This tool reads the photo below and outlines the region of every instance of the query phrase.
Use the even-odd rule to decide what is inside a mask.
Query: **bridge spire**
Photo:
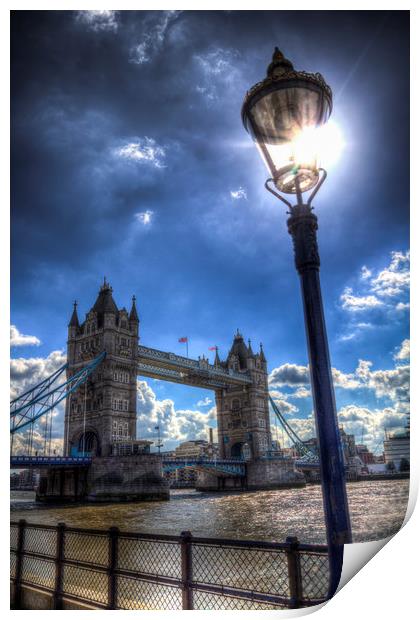
[[[260,344],[260,357],[261,361],[266,362],[265,353],[264,355],[263,346],[261,342]]]
[[[219,367],[220,365],[220,360],[218,352],[218,346],[216,346],[216,349],[214,362],[214,366]]]
[[[77,302],[75,299],[73,306],[73,312],[68,326],[71,327],[76,327],[78,328],[80,326],[77,311]]]
[[[132,300],[132,305],[129,317],[129,321],[139,323],[139,319],[136,307],[136,299],[135,295],[133,295]]]

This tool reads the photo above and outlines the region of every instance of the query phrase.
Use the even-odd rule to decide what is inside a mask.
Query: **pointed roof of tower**
[[[263,347],[262,343],[260,343],[260,357],[261,361],[266,362],[266,359],[264,354]]]
[[[239,360],[240,368],[247,368],[247,363],[248,351],[242,336],[238,329],[235,335],[233,343],[229,353],[228,358],[232,355],[236,355]]]
[[[250,357],[254,355],[252,349],[251,345],[251,341],[252,340],[248,339],[248,357]]]
[[[77,312],[77,301],[74,301],[73,313],[72,314],[70,321],[68,325],[70,327],[78,327],[80,326]]]
[[[220,366],[221,363],[220,360],[218,352],[218,348],[216,345],[216,349],[214,363],[215,366]]]
[[[136,299],[135,295],[133,295],[132,300],[132,305],[130,313],[129,318],[130,321],[139,322],[139,319],[136,307]]]
[[[99,315],[103,316],[102,315],[107,312],[111,313],[118,314],[118,309],[112,295],[113,290],[109,283],[106,282],[106,278],[104,276],[104,282],[100,289],[97,299],[92,309],[94,311]]]

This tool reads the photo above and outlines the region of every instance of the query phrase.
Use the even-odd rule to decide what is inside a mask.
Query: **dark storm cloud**
[[[291,317],[289,295],[281,291],[291,248],[285,232],[271,234],[279,219],[276,205],[260,209],[264,169],[241,124],[240,109],[245,91],[263,76],[274,46],[278,44],[299,68],[322,72],[341,99],[336,111],[339,122],[352,128],[358,151],[357,158],[350,149],[350,165],[334,177],[342,180],[341,207],[330,211],[328,225],[336,235],[326,235],[325,258],[338,269],[357,270],[360,255],[404,248],[407,231],[408,198],[402,187],[407,183],[408,106],[407,65],[407,14],[374,12],[209,12],[119,11],[112,15],[91,16],[69,11],[19,11],[12,14],[12,246],[14,303],[18,308],[35,304],[40,311],[46,301],[65,304],[105,273],[118,276],[120,290],[137,288],[148,296],[151,314],[164,306],[173,317],[200,309],[193,322],[223,321],[240,307],[258,325],[266,310],[257,300],[268,297]],[[357,225],[358,235],[352,235],[352,251],[341,252],[350,232]],[[154,213],[148,228],[142,225],[136,213]],[[243,187],[249,199],[235,202],[230,195]],[[159,163],[146,150],[151,144],[156,151]],[[264,318],[267,331],[277,318]],[[214,291],[214,303],[208,301],[208,291]],[[273,273],[279,274],[277,284],[272,279]]]

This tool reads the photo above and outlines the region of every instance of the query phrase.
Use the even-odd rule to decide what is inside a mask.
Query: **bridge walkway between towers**
[[[204,358],[196,360],[151,348],[138,345],[138,373],[143,376],[170,381],[178,383],[211,389],[216,389],[251,385],[252,381],[248,371],[238,371],[211,364]]]

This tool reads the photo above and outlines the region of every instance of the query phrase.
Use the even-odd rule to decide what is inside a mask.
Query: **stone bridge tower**
[[[261,345],[260,351],[255,354],[252,350],[250,340],[247,345],[239,331],[235,334],[234,340],[226,361],[221,362],[216,354],[215,364],[237,372],[247,372],[252,380],[252,384],[248,386],[233,387],[221,390],[216,390],[216,398],[219,450],[221,458],[239,457],[243,456],[247,459],[257,459],[271,450],[271,437],[269,411],[267,365]]]
[[[66,401],[64,439],[65,454],[69,455],[84,451],[99,456],[109,456],[112,441],[125,439],[132,440],[136,438],[137,351],[139,334],[139,321],[134,296],[130,313],[124,308],[119,310],[113,298],[111,286],[104,280],[95,303],[87,314],[84,323],[79,323],[76,304],[68,327],[67,355],[68,361],[68,376],[72,375],[103,351],[107,353],[104,362],[98,367],[85,384]]]

